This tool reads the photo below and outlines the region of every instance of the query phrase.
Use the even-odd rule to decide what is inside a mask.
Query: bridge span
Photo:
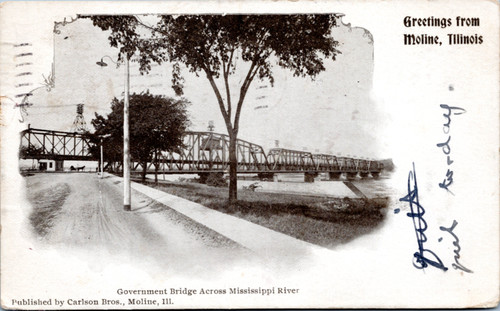
[[[340,157],[329,154],[315,154],[305,151],[301,151],[282,148],[272,148],[266,153],[262,146],[238,138],[236,147],[238,165],[237,172],[257,174],[262,178],[270,178],[277,173],[305,173],[305,181],[309,181],[320,173],[328,173],[331,179],[339,178],[342,173],[352,178],[358,175],[361,177],[378,177],[383,169],[382,161],[348,157]],[[229,135],[210,132],[197,132],[191,131],[185,133],[183,140],[184,145],[178,152],[164,151],[158,154],[156,162],[148,162],[146,169],[147,173],[178,174],[192,174],[207,175],[211,173],[224,173],[229,171]],[[98,154],[92,154],[91,149],[96,146],[90,138],[90,134],[84,134],[28,128],[21,133],[20,157],[26,159],[81,160],[99,160]],[[143,166],[132,158],[132,170],[137,171],[143,171]],[[120,169],[121,163],[115,163],[115,168]]]

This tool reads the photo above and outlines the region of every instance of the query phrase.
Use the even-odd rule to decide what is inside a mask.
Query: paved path
[[[315,250],[324,250],[324,248],[305,242],[275,231],[250,222],[206,207],[199,204],[164,192],[138,183],[132,182],[131,187],[135,190],[165,205],[224,236],[253,251],[264,258],[276,258],[282,260],[287,258],[292,260],[298,256],[302,256]],[[111,177],[117,180],[122,180],[122,178],[116,177]]]

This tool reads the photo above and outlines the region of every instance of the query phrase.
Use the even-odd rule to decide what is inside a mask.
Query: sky
[[[280,147],[311,152],[374,158],[384,157],[377,139],[380,122],[379,110],[371,98],[373,75],[374,41],[367,30],[340,23],[339,27],[333,29],[333,37],[341,44],[337,47],[341,52],[335,61],[328,59],[324,63],[326,70],[313,79],[294,77],[290,71],[274,66],[273,70],[275,81],[273,88],[267,81],[254,81],[246,97],[241,116],[239,138],[261,145],[267,150],[275,146],[277,140]],[[53,34],[55,87],[48,92],[44,87],[34,92],[25,122],[35,128],[70,131],[76,116],[76,104],[84,104],[84,118],[89,129],[94,130],[90,123],[96,113],[105,114],[109,112],[111,99],[123,97],[124,85],[124,66],[117,66],[110,61],[117,59],[117,49],[109,46],[107,33],[92,25],[91,20],[79,20],[56,27],[61,32]],[[226,133],[224,122],[214,94],[205,76],[201,72],[198,77],[184,68],[183,73],[185,80],[184,97],[191,102],[189,109],[191,123],[190,130],[205,131],[210,120],[214,122],[216,132]],[[130,66],[131,93],[148,90],[154,94],[175,97],[171,84],[171,65],[167,63],[154,67],[150,74],[140,75],[137,64],[132,62]],[[236,90],[243,71],[237,72],[231,79],[232,89]],[[109,66],[101,67],[95,63],[102,58]],[[45,72],[50,73],[50,68]]]

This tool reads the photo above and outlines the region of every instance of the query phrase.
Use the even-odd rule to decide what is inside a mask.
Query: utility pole
[[[124,211],[131,211],[131,192],[130,169],[130,161],[129,138],[129,96],[130,84],[129,63],[129,59],[128,55],[125,55],[125,66],[126,70],[125,79],[125,87],[124,110],[124,122],[123,126],[124,144],[124,161],[123,168],[124,190]]]
[[[104,168],[103,163],[103,140],[101,137],[100,143],[101,141],[100,148],[100,167],[101,175],[100,177],[102,180],[103,176],[103,166]]]
[[[124,198],[123,202],[125,211],[131,211],[131,193],[130,170],[130,160],[129,137],[129,102],[130,84],[129,61],[129,56],[124,53],[125,73],[124,112],[123,129],[123,168],[124,190]],[[102,67],[106,67],[108,65],[102,60],[107,57],[114,63],[116,63],[112,58],[106,55],[106,56],[102,57],[100,61],[96,62],[96,64]]]
[[[123,209],[127,211],[131,211],[130,204],[130,141],[128,115],[129,117],[128,107],[129,109],[130,83],[129,57],[126,53],[124,56],[125,58],[123,62],[125,63],[125,96],[123,104]],[[103,68],[109,65],[104,62],[104,57],[109,58],[112,62],[116,64],[116,62],[110,57],[106,55],[101,58],[101,61],[95,63]]]

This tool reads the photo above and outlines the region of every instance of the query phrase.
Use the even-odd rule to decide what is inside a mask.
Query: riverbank
[[[227,203],[228,189],[223,187],[213,187],[202,184],[183,182],[162,182],[156,185],[152,182],[146,181],[146,185],[176,196],[195,202],[207,207],[254,223],[310,243],[329,248],[345,243],[376,230],[384,221],[388,202],[387,198],[374,198],[370,199],[358,198],[336,198],[289,194],[256,192],[249,190],[239,190],[237,204],[233,208]]]

